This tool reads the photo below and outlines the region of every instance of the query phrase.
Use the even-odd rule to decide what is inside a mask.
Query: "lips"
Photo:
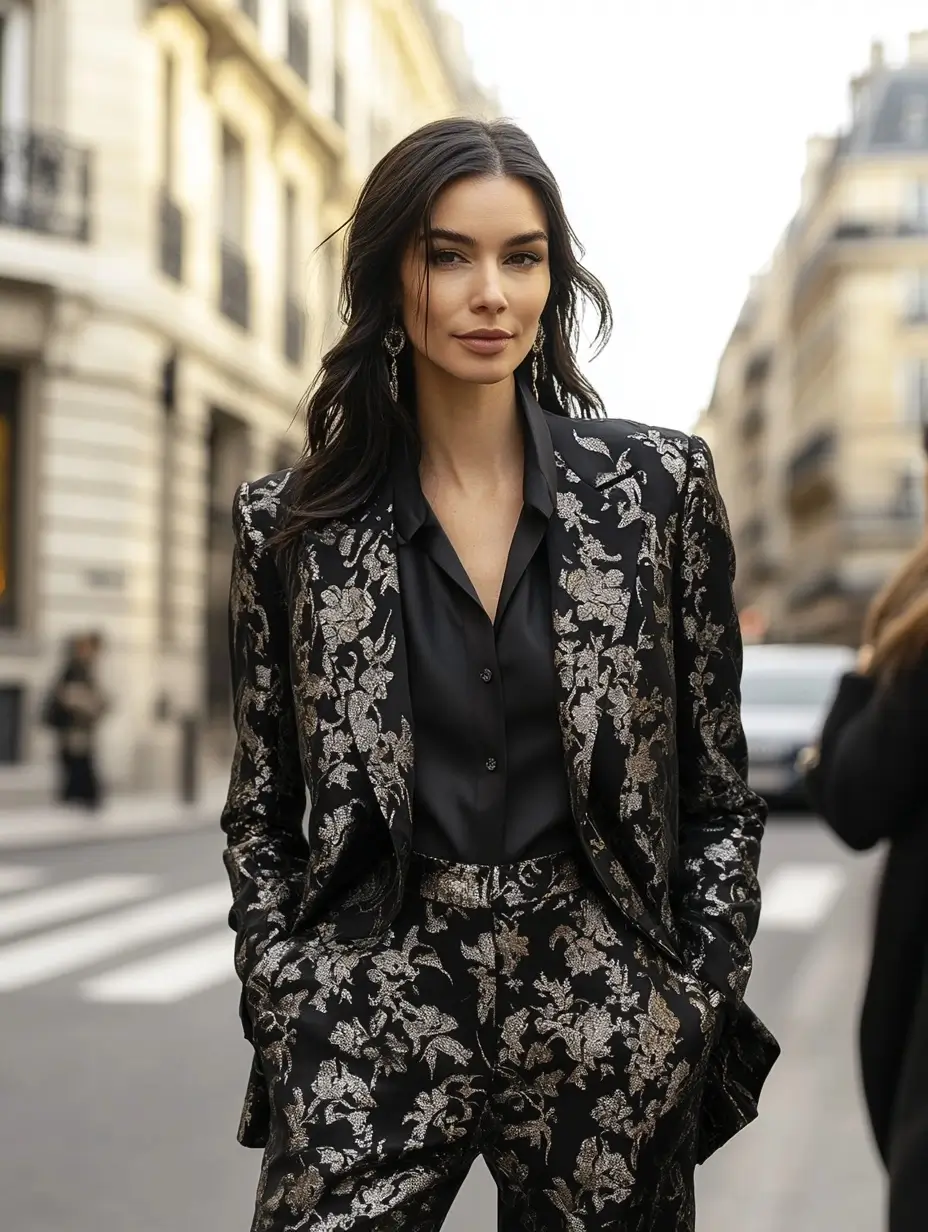
[[[502,330],[481,329],[462,334],[455,336],[461,339],[507,340],[513,336],[506,331]]]
[[[512,335],[500,330],[477,330],[466,334],[456,335],[458,341],[474,354],[493,355],[503,352],[512,340]]]

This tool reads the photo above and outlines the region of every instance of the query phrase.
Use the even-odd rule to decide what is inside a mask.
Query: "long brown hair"
[[[550,412],[594,419],[605,414],[600,397],[579,370],[576,359],[582,303],[589,302],[597,319],[596,343],[602,345],[611,333],[611,310],[605,289],[580,263],[582,252],[567,218],[557,182],[529,136],[512,122],[456,118],[432,122],[409,135],[384,156],[367,178],[348,226],[339,309],[345,330],[326,356],[306,400],[307,432],[304,450],[295,470],[286,519],[274,542],[279,549],[293,543],[305,528],[350,515],[369,501],[385,474],[392,443],[398,434],[415,439],[413,371],[408,346],[399,357],[399,399],[390,396],[388,358],[383,345],[384,335],[394,320],[399,297],[401,260],[411,239],[423,228],[428,237],[430,219],[438,194],[451,183],[466,176],[505,175],[520,178],[535,191],[547,214],[552,287],[543,314],[543,378],[539,382],[539,399]],[[522,367],[529,372],[530,356]]]
[[[928,527],[920,542],[900,568],[873,600],[865,620],[864,643],[873,647],[870,673],[883,677],[892,676],[898,669],[913,665],[928,649]],[[928,454],[928,433],[926,433],[925,446]]]

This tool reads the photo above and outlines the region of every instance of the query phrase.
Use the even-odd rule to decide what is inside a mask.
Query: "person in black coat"
[[[807,760],[807,782],[812,803],[837,835],[854,850],[866,851],[885,841],[888,848],[877,900],[871,967],[860,1019],[859,1040],[862,1082],[873,1135],[889,1176],[889,1232],[922,1232],[928,1224],[928,536],[875,602],[870,612],[856,670],[843,678],[816,748]]]
[[[96,676],[96,666],[101,648],[101,637],[95,633],[77,636],[72,640],[63,669],[46,701],[43,718],[46,725],[55,731],[60,771],[57,798],[62,803],[92,810],[99,808],[102,802],[101,786],[96,766],[95,739],[98,724],[108,706]]]

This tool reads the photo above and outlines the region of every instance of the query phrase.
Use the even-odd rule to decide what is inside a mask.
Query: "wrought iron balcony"
[[[287,36],[287,62],[304,82],[309,83],[310,56],[309,51],[309,25],[306,16],[295,8],[292,3],[288,5]]]
[[[167,191],[163,189],[160,198],[159,242],[160,248],[160,268],[167,276],[179,282],[183,280],[184,233],[185,218],[182,211]]]
[[[54,132],[0,126],[0,224],[86,243],[90,233],[90,199],[91,155],[88,149],[76,145]]]
[[[284,326],[284,352],[288,361],[297,366],[301,364],[304,357],[306,316],[301,304],[292,296],[288,295],[285,301]]]
[[[248,329],[250,324],[250,303],[249,270],[244,255],[238,245],[224,237],[220,244],[220,312],[243,329]]]

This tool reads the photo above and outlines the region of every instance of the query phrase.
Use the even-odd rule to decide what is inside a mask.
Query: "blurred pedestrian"
[[[839,837],[856,851],[867,851],[883,841],[888,847],[878,896],[870,971],[860,1019],[859,1040],[862,1081],[873,1134],[889,1175],[889,1232],[922,1232],[928,1224],[928,534],[871,606],[856,670],[844,676],[823,730],[819,747],[810,753],[807,780],[812,803]]]
[[[307,450],[296,467],[242,486],[236,501],[231,633],[237,748],[224,818],[244,1027],[256,1050],[239,1140],[265,1148],[253,1232],[309,1227],[438,1229],[472,1161],[482,1152],[499,1186],[502,1228],[693,1229],[695,1166],[751,1119],[778,1046],[743,1002],[759,905],[756,871],[766,806],[745,784],[746,752],[739,712],[740,633],[733,601],[731,540],[708,449],[701,440],[621,420],[609,420],[574,356],[580,305],[586,299],[607,335],[611,312],[602,286],[579,264],[557,184],[528,136],[510,123],[456,119],[430,124],[399,143],[370,174],[349,227],[343,287],[345,325],[309,397]],[[311,801],[307,840],[302,826],[307,785]]]
[[[107,702],[97,680],[97,667],[102,648],[102,639],[96,632],[73,637],[69,644],[63,669],[53,685],[45,705],[44,722],[55,731],[58,748],[59,776],[57,796],[60,802],[94,810],[102,804],[102,793],[96,762],[95,738],[98,725],[107,708]]]

